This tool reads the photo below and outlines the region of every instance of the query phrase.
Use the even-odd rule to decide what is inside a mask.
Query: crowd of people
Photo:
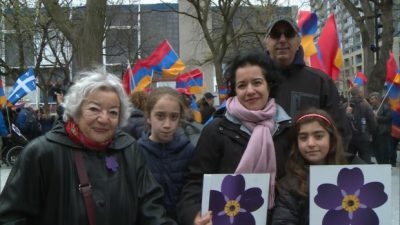
[[[149,92],[135,92],[128,97],[119,79],[100,68],[89,72],[81,72],[79,78],[69,89],[63,99],[60,119],[54,120],[41,114],[37,117],[47,121],[42,126],[42,135],[32,138],[19,157],[0,196],[0,224],[76,224],[211,225],[218,212],[201,212],[203,174],[270,173],[267,224],[307,225],[309,220],[309,165],[338,165],[360,163],[371,163],[371,152],[368,142],[373,142],[375,156],[379,163],[389,163],[390,135],[390,110],[387,105],[380,107],[381,95],[372,92],[369,97],[371,106],[362,96],[363,91],[358,87],[351,90],[352,97],[348,103],[342,103],[333,81],[322,72],[305,65],[298,26],[291,18],[279,16],[268,25],[265,40],[266,52],[241,53],[230,61],[224,74],[231,93],[222,108],[214,109],[214,94],[207,92],[198,102],[203,124],[195,122],[190,106],[193,96],[186,91],[167,87],[155,88]]]

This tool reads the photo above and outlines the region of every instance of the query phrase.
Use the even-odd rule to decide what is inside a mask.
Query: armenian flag
[[[176,53],[171,46],[167,40],[164,40],[151,54],[151,55],[144,60],[143,66],[148,67],[146,68],[151,68],[155,71],[169,76],[175,76],[185,69],[185,65],[184,64]]]
[[[128,68],[125,73],[123,79],[123,85],[125,90],[128,94],[134,91],[143,91],[152,81],[153,72],[152,69],[146,68],[144,65],[144,61],[142,60],[137,60],[133,68],[131,68],[128,62]]]
[[[199,107],[198,106],[194,97],[195,96],[191,96],[191,108],[193,109],[193,113],[194,119],[196,122],[200,123],[202,122],[202,118]]]
[[[389,53],[389,57],[386,63],[386,81],[392,83],[398,73],[398,67],[396,62],[395,59],[393,52],[390,51]]]
[[[218,92],[219,98],[220,100],[224,100],[228,98],[229,90],[230,89],[226,88],[228,87],[223,85],[218,87]]]
[[[334,14],[332,13],[328,18],[319,38],[318,43],[320,54],[320,58],[325,68],[326,73],[334,80],[336,80],[340,73],[340,68],[342,67],[343,59],[342,52],[340,46],[337,29]]]
[[[388,101],[390,105],[390,108],[394,111],[400,113],[400,70],[398,70],[396,75],[391,84],[388,91]]]
[[[362,86],[366,85],[367,81],[368,81],[367,78],[364,73],[363,73],[359,71],[356,74],[356,76],[353,81],[354,84],[358,84],[356,85]]]
[[[304,57],[306,62],[309,62],[309,57],[317,54],[317,49],[314,42],[314,37],[318,27],[317,26],[318,19],[316,14],[315,12],[305,11],[300,11],[299,13],[298,20],[298,24],[301,34],[302,38],[301,39],[301,46],[303,47],[304,51]]]
[[[176,78],[176,88],[185,88],[192,94],[201,94],[204,88],[203,83],[203,74],[200,70],[196,68],[186,73],[178,75]]]

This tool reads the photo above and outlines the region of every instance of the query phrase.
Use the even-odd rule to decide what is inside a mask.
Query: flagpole
[[[7,103],[5,104],[7,116],[7,121],[9,126],[8,127],[10,134],[11,132],[11,125],[9,115]]]
[[[376,112],[378,113],[381,108],[382,107],[384,102],[388,95],[390,91],[393,86],[394,82],[393,84],[392,82],[387,92],[381,102]]]
[[[36,88],[35,92],[36,90],[36,97],[35,95],[36,99],[36,103],[37,109],[40,109],[40,89]]]
[[[142,58],[141,57],[141,52],[140,48],[141,42],[141,15],[140,17],[141,11],[141,4],[140,0],[138,2],[138,14],[137,18],[138,22],[137,28],[138,40],[137,46],[138,50],[138,59]]]
[[[129,91],[132,92],[136,87],[135,81],[133,77],[132,71],[129,60],[128,58],[127,60],[128,67],[129,79],[130,77],[129,82],[131,82],[131,79],[134,85],[134,89]],[[130,87],[130,84],[129,85]]]

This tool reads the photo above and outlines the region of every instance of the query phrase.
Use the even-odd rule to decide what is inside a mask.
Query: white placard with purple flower
[[[265,225],[267,218],[268,199],[270,174],[205,174],[203,183],[202,212],[204,214],[209,211],[213,211],[213,215],[212,219],[213,225]]]
[[[391,197],[391,169],[390,165],[358,165],[332,166],[329,165],[325,166],[310,166],[310,225],[384,225],[391,224],[391,205],[390,201]]]

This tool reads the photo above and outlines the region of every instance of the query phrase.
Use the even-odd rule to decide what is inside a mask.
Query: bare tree
[[[7,0],[0,1],[0,6],[3,10],[1,12],[3,30],[2,31],[2,38],[5,56],[0,61],[1,75],[10,77],[15,80],[26,68],[26,64],[31,60],[25,55],[30,55],[31,51],[33,33],[32,26],[33,28],[32,11],[27,9],[27,5],[26,2]]]
[[[44,93],[43,100],[45,104],[45,110],[48,111],[48,91],[54,81],[54,77],[58,75],[57,80],[68,80],[69,76],[69,66],[71,59],[70,54],[65,53],[68,51],[66,39],[56,30],[52,21],[42,9],[39,1],[34,5],[30,5],[28,1],[1,0],[0,3],[2,7],[3,31],[2,35],[5,42],[4,45],[5,58],[0,60],[2,75],[6,76],[11,80],[15,80],[30,66],[34,68],[36,79],[37,77],[37,87]]]
[[[180,12],[196,20],[200,26],[206,42],[211,52],[211,56],[207,59],[214,63],[217,83],[218,87],[225,82],[222,75],[224,60],[244,49],[253,49],[264,50],[263,38],[265,34],[266,26],[268,20],[271,15],[271,6],[275,5],[277,1],[271,0],[259,0],[257,4],[251,4],[256,1],[240,0],[187,0],[193,8],[195,13],[191,14],[184,12]]]
[[[73,13],[72,8],[69,8],[69,2],[64,2],[64,5],[60,4],[58,0],[42,0],[50,16],[54,21],[57,27],[61,30],[72,46],[74,57],[74,61],[78,70],[91,68],[102,63],[102,45],[105,33],[105,19],[107,3],[107,0],[87,0],[84,11],[79,11],[75,14]]]
[[[44,108],[45,112],[49,112],[48,99],[48,94],[53,94],[49,92],[54,86],[57,81],[61,81],[67,85],[70,81],[69,77],[70,69],[70,65],[72,60],[71,56],[68,52],[70,48],[69,43],[60,31],[56,29],[50,18],[45,14],[38,13],[37,15],[36,34],[37,38],[35,46],[35,55],[37,55],[35,69],[35,74],[37,78],[37,87],[44,93],[43,98]]]
[[[385,67],[386,69],[386,62],[389,56],[389,52],[393,46],[393,34],[394,32],[392,8],[393,10],[393,0],[370,0],[360,1],[362,7],[358,7],[350,0],[341,0],[342,3],[348,11],[355,22],[361,33],[363,53],[364,57],[363,62],[366,74],[369,79],[367,86],[368,93],[369,92],[382,90],[385,82],[386,74]],[[374,53],[371,49],[371,44],[375,44],[375,17],[381,15],[379,24],[382,24],[381,41],[381,45],[375,47],[379,55],[378,60],[374,64],[375,60]]]

